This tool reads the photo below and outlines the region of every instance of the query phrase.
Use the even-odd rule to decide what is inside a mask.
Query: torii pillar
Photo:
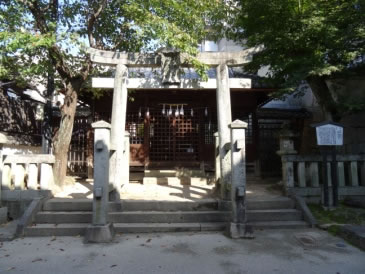
[[[111,200],[115,200],[119,198],[119,194],[121,190],[121,182],[118,181],[124,178],[123,173],[128,171],[124,170],[123,161],[125,129],[126,123],[127,100],[127,96],[128,92],[127,88],[128,68],[122,64],[117,64],[116,69],[114,83],[113,101],[112,105],[111,128],[111,138],[110,136],[111,149],[109,173],[109,177],[110,183],[114,188],[111,193]],[[123,182],[126,184],[127,182]]]
[[[230,192],[228,187],[231,183],[231,161],[230,138],[230,130],[228,126],[232,121],[231,105],[230,92],[229,81],[228,66],[225,64],[221,64],[217,66],[217,88],[216,95],[218,116],[217,119],[218,123],[219,145],[220,167],[220,175],[221,198],[225,200],[230,200]]]

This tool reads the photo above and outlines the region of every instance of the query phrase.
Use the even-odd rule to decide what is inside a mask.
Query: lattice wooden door
[[[156,111],[157,112],[151,112],[149,136],[150,142],[150,161],[172,161],[177,162],[198,161],[199,155],[199,117],[187,115],[183,116],[180,115],[176,117],[173,112],[173,115],[168,116]]]

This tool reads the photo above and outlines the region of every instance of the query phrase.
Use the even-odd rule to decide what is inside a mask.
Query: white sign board
[[[343,145],[343,127],[338,126],[329,124],[328,125],[324,125],[316,127],[317,146],[318,145],[331,146],[338,146]]]

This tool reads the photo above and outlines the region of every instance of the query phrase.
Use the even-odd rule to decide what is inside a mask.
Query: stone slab
[[[340,235],[353,244],[363,250],[365,250],[365,225],[346,225],[340,227]]]

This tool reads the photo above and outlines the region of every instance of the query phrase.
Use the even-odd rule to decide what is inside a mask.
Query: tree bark
[[[72,135],[77,103],[77,95],[81,85],[82,81],[81,80],[75,80],[67,81],[65,88],[65,100],[63,105],[60,110],[61,114],[60,126],[53,139],[53,151],[55,156],[56,162],[54,166],[54,177],[56,185],[61,188],[64,186],[67,169],[68,153]]]
[[[337,121],[341,120],[341,116],[338,110],[337,105],[330,91],[328,86],[327,86],[325,77],[317,76],[311,76],[306,79],[312,91],[318,102],[318,103],[322,108],[326,115],[328,120]]]

